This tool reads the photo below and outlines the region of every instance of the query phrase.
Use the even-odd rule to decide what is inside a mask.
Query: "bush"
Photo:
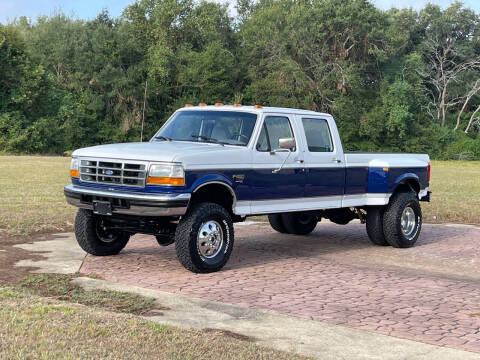
[[[445,147],[444,151],[438,155],[438,159],[449,160],[480,160],[480,137],[473,138],[469,136],[462,132],[456,132],[453,141],[448,143]]]

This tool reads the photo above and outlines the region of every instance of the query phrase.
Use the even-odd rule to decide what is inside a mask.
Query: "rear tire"
[[[371,242],[376,245],[383,246],[388,246],[389,244],[385,238],[383,226],[383,218],[385,207],[383,206],[374,207],[370,207],[367,209],[366,222],[366,228],[368,236]]]
[[[175,238],[175,246],[177,257],[181,264],[187,269],[196,273],[207,273],[219,271],[227,262],[233,249],[234,237],[233,223],[230,214],[220,205],[213,203],[200,203],[194,205],[180,221],[176,229]]]
[[[300,235],[306,235],[312,232],[315,228],[318,222],[317,216],[309,213],[303,212],[296,212],[292,213],[285,213],[281,215],[284,226],[287,232],[291,234]]]
[[[274,230],[280,233],[287,233],[287,231],[283,223],[282,216],[281,214],[270,214],[269,216],[268,214],[268,219],[271,226]]]
[[[399,248],[407,248],[413,246],[417,240],[421,231],[422,221],[422,214],[420,205],[417,196],[415,192],[400,192],[393,195],[385,211],[383,222],[384,232],[386,240],[391,246]]]
[[[91,210],[83,209],[79,209],[75,219],[75,235],[78,243],[81,248],[88,253],[97,256],[103,256],[116,255],[125,247],[129,240],[130,234],[118,231],[116,232],[104,228],[103,220],[100,218],[95,216]]]

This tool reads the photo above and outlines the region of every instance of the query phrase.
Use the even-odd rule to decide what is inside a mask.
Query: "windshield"
[[[155,141],[168,141],[173,140],[182,141],[205,142],[245,146],[249,143],[256,121],[258,115],[244,112],[226,111],[198,111],[179,111],[168,123],[154,138]]]

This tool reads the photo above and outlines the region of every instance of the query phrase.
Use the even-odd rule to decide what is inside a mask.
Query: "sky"
[[[124,7],[134,2],[134,0],[0,0],[0,22],[5,23],[21,16],[26,16],[33,20],[40,15],[51,15],[59,11],[77,18],[88,19],[94,18],[104,8],[109,10],[110,14],[115,17],[120,15]],[[371,0],[378,7],[382,9],[387,9],[393,6],[398,8],[407,7],[411,7],[415,9],[420,9],[428,2],[434,3],[439,5],[443,8],[448,6],[454,0]],[[480,0],[463,0],[464,5],[473,9],[480,14]],[[224,2],[229,2],[233,13],[234,11],[233,6],[234,0],[218,0]]]

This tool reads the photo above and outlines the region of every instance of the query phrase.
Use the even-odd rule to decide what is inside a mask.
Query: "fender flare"
[[[192,196],[200,189],[208,185],[214,185],[214,184],[223,186],[228,189],[233,198],[232,205],[232,212],[235,208],[237,200],[237,196],[233,187],[232,181],[226,177],[222,175],[216,174],[210,174],[201,177],[195,181],[192,185],[192,190],[191,192]]]
[[[413,173],[407,173],[400,175],[395,181],[392,188],[392,194],[397,191],[398,186],[405,184],[408,184],[412,190],[414,190],[418,195],[418,193],[421,189],[420,182],[418,175],[417,175]],[[416,183],[416,188],[412,188],[411,183],[412,181],[415,185]]]

